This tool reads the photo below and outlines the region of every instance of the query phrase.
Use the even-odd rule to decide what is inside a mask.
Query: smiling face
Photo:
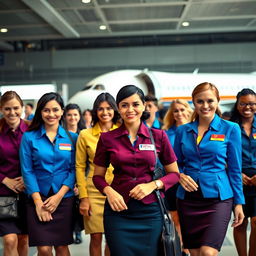
[[[63,114],[63,110],[62,110],[60,105],[59,104],[56,100],[51,100],[45,105],[41,112],[42,118],[45,125],[46,126],[50,127],[54,126],[58,126],[59,124],[59,122]]]
[[[140,123],[140,119],[145,109],[145,106],[140,98],[138,94],[134,94],[122,100],[118,105],[119,113],[125,124],[129,125],[135,123]]]
[[[114,116],[114,110],[107,101],[103,101],[105,102],[100,103],[98,108],[97,109],[97,116],[99,120],[100,123],[105,124],[109,122],[112,122],[112,120]]]
[[[15,98],[14,98],[10,100],[6,102],[5,102],[1,108],[1,111],[6,122],[10,127],[15,129],[19,125],[20,121],[20,118],[22,114],[22,107],[20,102]]]
[[[187,108],[182,104],[178,103],[174,103],[173,114],[173,116],[175,120],[177,125],[179,125],[187,123],[189,120],[189,113]]]
[[[238,100],[237,105],[237,109],[240,114],[243,117],[241,118],[249,119],[254,117],[254,114],[256,110],[256,96],[251,94],[243,96],[241,96]]]
[[[78,123],[80,119],[80,115],[78,110],[76,109],[72,109],[68,110],[65,116],[66,122],[68,127],[69,126],[76,126]]]
[[[196,94],[193,99],[194,107],[195,105],[195,110],[199,117],[199,119],[204,119],[210,121],[214,118],[215,113],[218,107],[218,100],[214,91],[210,89],[209,89],[207,90],[206,90]]]

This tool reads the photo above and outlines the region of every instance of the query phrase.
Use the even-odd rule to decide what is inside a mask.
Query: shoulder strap
[[[74,147],[75,150],[76,145],[69,131],[65,129],[66,132],[68,136]]]

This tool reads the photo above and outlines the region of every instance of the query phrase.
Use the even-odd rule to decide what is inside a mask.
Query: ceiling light
[[[107,26],[105,25],[100,25],[99,28],[101,30],[106,30],[107,28]]]
[[[186,22],[182,22],[182,26],[187,27],[191,24],[190,23],[185,21]]]
[[[82,2],[83,3],[87,4],[91,2],[91,0],[81,0]]]
[[[7,28],[1,28],[0,31],[1,33],[5,33],[9,31],[8,30]]]

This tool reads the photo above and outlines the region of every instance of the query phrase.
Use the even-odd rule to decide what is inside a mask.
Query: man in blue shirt
[[[159,129],[161,129],[162,124],[160,122],[157,117],[158,107],[158,103],[157,98],[151,95],[147,95],[146,97],[145,95],[145,100],[146,106],[145,110],[149,112],[150,113],[150,117],[145,121],[145,124],[149,127]]]

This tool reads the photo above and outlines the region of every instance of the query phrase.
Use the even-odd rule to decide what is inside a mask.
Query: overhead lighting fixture
[[[105,25],[100,25],[99,28],[101,30],[106,30],[107,28],[107,26]]]
[[[5,33],[9,31],[8,30],[7,28],[1,28],[0,31],[1,33]]]
[[[186,27],[190,26],[190,23],[185,21],[186,22],[182,22],[182,26]]]
[[[81,0],[82,2],[83,3],[87,4],[91,2],[91,0]]]

